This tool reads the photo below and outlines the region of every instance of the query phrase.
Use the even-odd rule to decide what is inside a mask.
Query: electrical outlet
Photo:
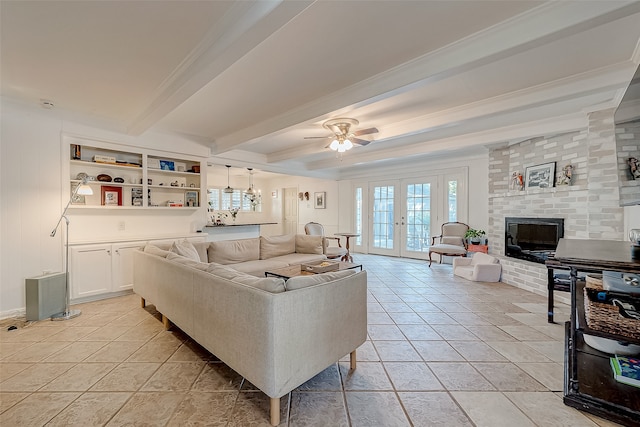
[[[120,231],[124,231],[126,227],[125,225],[125,221],[120,221],[118,224],[118,230]]]

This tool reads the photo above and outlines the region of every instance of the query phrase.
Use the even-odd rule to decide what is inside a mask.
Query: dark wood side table
[[[360,234],[352,233],[335,233],[336,236],[342,236],[346,238],[346,243],[345,247],[347,251],[345,255],[341,258],[341,261],[346,262],[353,262],[353,258],[350,253],[350,240],[349,242],[350,237],[356,237],[360,236]]]
[[[585,283],[578,280],[578,272],[590,272],[608,270],[635,273],[640,273],[640,260],[631,259],[631,246],[629,242],[621,241],[560,239],[553,259],[561,268],[570,269],[571,313],[570,321],[565,323],[565,363],[564,404],[628,426],[640,426],[640,389],[615,381],[609,363],[610,355],[589,347],[584,341],[583,336],[588,335],[636,344],[640,344],[640,336],[634,339],[592,330],[586,325],[582,292]]]

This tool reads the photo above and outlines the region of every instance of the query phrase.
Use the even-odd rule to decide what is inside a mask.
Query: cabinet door
[[[111,244],[98,244],[94,245],[83,245],[70,248],[70,280],[71,294],[73,298],[80,298],[107,293],[111,291],[112,276],[111,271]]]
[[[115,292],[132,289],[133,285],[133,252],[144,246],[146,242],[131,242],[129,243],[113,244],[112,247],[113,252],[112,254],[113,280],[112,291]]]

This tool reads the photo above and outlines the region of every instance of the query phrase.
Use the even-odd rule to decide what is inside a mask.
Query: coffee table
[[[284,279],[288,279],[292,277],[308,275],[321,274],[323,273],[315,273],[308,271],[302,269],[301,265],[293,265],[291,266],[265,271],[265,277],[273,276],[275,277],[279,277]],[[338,270],[332,270],[337,271],[360,268],[360,271],[362,271],[362,264],[357,264],[349,262],[339,262],[339,266]]]

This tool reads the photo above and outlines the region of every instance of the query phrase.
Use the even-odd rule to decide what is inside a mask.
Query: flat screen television
[[[559,239],[564,236],[564,219],[560,218],[527,218],[505,217],[505,256],[522,259],[533,262],[544,263],[547,258],[555,252]]]

